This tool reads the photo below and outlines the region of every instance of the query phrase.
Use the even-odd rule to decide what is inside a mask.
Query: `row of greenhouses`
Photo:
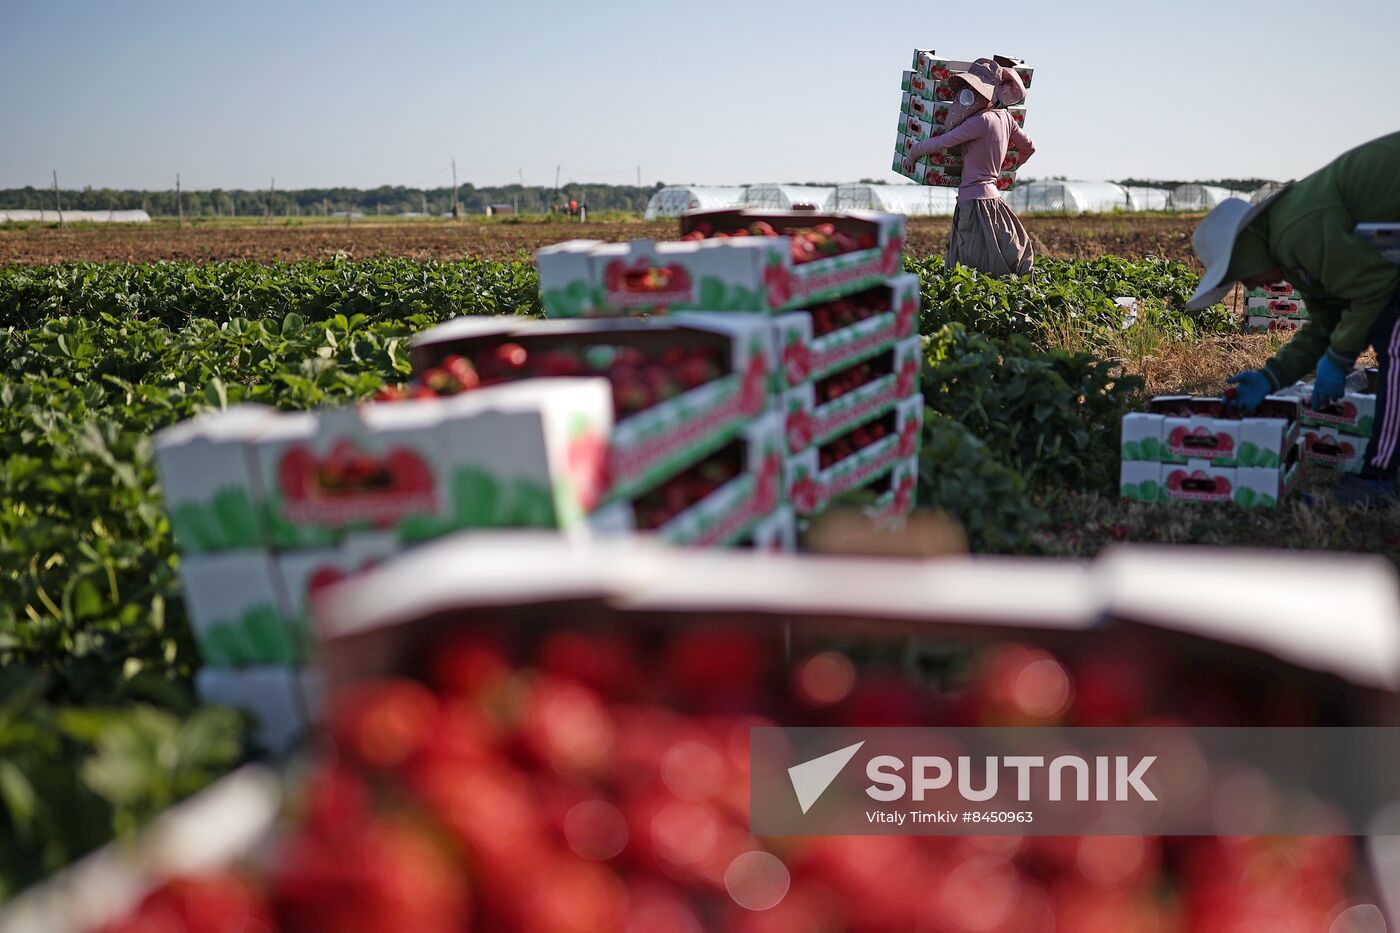
[[[655,192],[646,208],[646,219],[676,216],[688,210],[735,207],[777,210],[814,209],[826,211],[871,210],[917,216],[951,216],[956,203],[956,189],[925,186],[858,183],[834,186],[770,185],[728,187],[670,186]],[[1206,185],[1188,184],[1171,189],[1092,181],[1038,180],[1019,185],[1004,195],[1009,205],[1019,213],[1098,213],[1118,211],[1207,211],[1230,196],[1251,199],[1255,194]],[[1259,194],[1278,188],[1267,186]]]

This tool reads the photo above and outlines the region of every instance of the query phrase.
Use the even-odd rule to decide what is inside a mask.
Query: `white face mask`
[[[971,107],[976,101],[976,97],[973,91],[969,88],[963,88],[958,96],[958,103],[965,107]]]

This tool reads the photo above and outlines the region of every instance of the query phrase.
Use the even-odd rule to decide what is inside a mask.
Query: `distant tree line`
[[[236,189],[182,190],[179,202],[186,216],[326,215],[352,212],[389,215],[409,213],[449,214],[453,205],[451,187],[429,189],[383,186],[371,189],[337,187],[269,191]],[[144,209],[153,216],[173,216],[178,213],[175,190],[149,191],[86,187],[80,190],[59,191],[63,209],[82,210]],[[522,213],[548,213],[556,197],[553,187],[511,185],[479,188],[466,183],[457,189],[459,208],[465,214],[482,214],[488,205],[508,205]],[[570,183],[559,186],[558,201],[576,200],[593,211],[642,212],[652,194],[663,185],[659,182],[650,187]],[[26,187],[0,190],[0,209],[54,209],[55,203],[53,189]]]
[[[1270,180],[1255,178],[1248,179],[1225,179],[1180,181],[1174,180],[1159,180],[1125,179],[1117,183],[1126,186],[1139,186],[1172,189],[1189,184],[1198,184],[1223,188],[1233,191],[1247,192],[1256,190],[1266,184],[1275,183]]]

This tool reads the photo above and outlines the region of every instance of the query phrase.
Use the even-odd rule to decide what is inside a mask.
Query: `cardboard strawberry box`
[[[785,394],[782,405],[789,453],[796,454],[812,444],[823,444],[888,411],[918,391],[918,377],[921,360],[919,338],[914,337],[850,366],[791,389]]]
[[[916,71],[905,70],[902,75],[901,90],[906,93],[929,99],[937,99],[934,95],[934,85],[932,81]]]
[[[774,321],[774,333],[779,364],[779,388],[785,390],[824,376],[880,353],[899,341],[915,335],[918,321],[920,281],[915,274],[902,274],[889,278],[886,283],[849,296],[778,316]]]
[[[934,110],[936,103],[916,94],[905,92],[902,97],[900,110],[902,114],[930,124],[935,121]]]
[[[735,543],[779,505],[783,443],[780,416],[771,412],[749,424],[737,438],[705,459],[681,471],[635,499],[613,503],[594,514],[589,525],[600,535],[649,532],[671,543],[705,547],[720,547]]]
[[[1283,281],[1279,281],[1260,288],[1245,288],[1245,298],[1292,298],[1298,294],[1292,285]]]
[[[351,531],[391,531],[406,541],[424,540],[463,528],[506,527],[581,528],[584,514],[600,496],[612,422],[612,394],[602,379],[543,379],[450,397],[379,403],[287,415],[257,438],[254,448],[267,489],[265,511],[274,542],[284,549],[324,545]]]
[[[1324,427],[1357,437],[1369,438],[1373,432],[1376,407],[1377,371],[1373,369],[1354,371],[1353,376],[1360,374],[1360,379],[1349,378],[1347,391],[1341,401],[1321,410],[1311,409],[1309,402],[1312,396],[1313,387],[1311,383],[1300,383],[1291,390],[1301,401],[1301,420],[1304,426]]]
[[[1302,300],[1295,297],[1252,297],[1246,299],[1247,314],[1252,317],[1257,316],[1303,320],[1308,317],[1306,306]]]
[[[835,497],[849,491],[865,487],[887,475],[901,462],[915,456],[919,450],[924,404],[922,395],[916,395],[899,402],[894,409],[825,445],[811,447],[788,460],[785,465],[785,479],[789,499],[800,516],[818,513]]]
[[[825,214],[806,211],[772,212],[728,209],[687,213],[681,220],[681,242],[659,244],[649,240],[542,250],[536,255],[540,271],[542,299],[548,317],[565,317],[687,310],[768,312],[806,304],[861,289],[899,270],[907,223],[903,215],[860,212]]]
[[[770,315],[683,313],[650,320],[531,321],[514,317],[457,319],[421,334],[412,349],[415,369],[421,375],[453,356],[463,356],[484,381],[499,378],[535,381],[541,376],[571,374],[603,376],[611,385],[611,425],[606,448],[607,500],[624,500],[634,497],[731,441],[747,423],[770,407],[771,383],[776,368]]]
[[[1344,472],[1359,472],[1365,464],[1366,438],[1345,434],[1333,427],[1308,426],[1303,429],[1301,435],[1302,459],[1308,463],[1319,464],[1338,469]]]
[[[1216,466],[1205,460],[1190,461],[1184,464],[1163,464],[1124,460],[1120,475],[1120,493],[1124,498],[1153,503],[1231,503],[1246,507],[1273,507],[1295,489],[1299,471],[1300,449],[1294,445],[1282,466],[1274,468]]]
[[[1159,396],[1150,401],[1147,412],[1128,413],[1122,420],[1121,453],[1123,462],[1141,461],[1174,464],[1199,461],[1218,467],[1257,467],[1278,469],[1296,442],[1299,422],[1299,401],[1294,396],[1269,396],[1252,416],[1240,418],[1230,416],[1223,399],[1182,396]]]
[[[906,237],[907,218],[903,215],[862,212],[822,213],[807,211],[769,212],[751,210],[723,209],[688,213],[681,218],[682,239],[697,238],[702,244],[718,240],[722,243],[759,239],[781,244],[778,262],[768,261],[748,286],[764,306],[758,310],[784,310],[838,297],[871,287],[902,271],[902,253]],[[701,282],[702,310],[729,310],[728,306],[714,308]],[[716,287],[715,299],[724,300]],[[752,235],[754,231],[764,231],[763,236]]]
[[[186,555],[267,547],[271,537],[258,505],[263,495],[255,458],[251,454],[251,440],[279,417],[275,409],[267,406],[244,404],[223,411],[201,415],[160,431],[155,438],[155,457],[166,508],[178,549]]]
[[[1246,317],[1246,330],[1250,332],[1277,332],[1290,333],[1298,330],[1302,322],[1296,319],[1280,318],[1254,315]]]

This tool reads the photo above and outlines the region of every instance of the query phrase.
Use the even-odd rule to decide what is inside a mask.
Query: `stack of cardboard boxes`
[[[1280,281],[1261,288],[1246,288],[1246,329],[1256,332],[1294,331],[1306,320],[1308,315],[1305,303],[1290,283]]]
[[[1298,398],[1272,395],[1250,417],[1231,416],[1224,399],[1183,396],[1158,396],[1150,402],[1147,411],[1127,414],[1122,424],[1120,491],[1123,497],[1148,502],[1232,502],[1246,506],[1274,506],[1291,492],[1298,477],[1300,414]]]
[[[545,311],[550,317],[657,315],[656,324],[682,319],[740,322],[766,329],[776,364],[772,370],[770,407],[779,434],[785,493],[781,513],[795,518],[819,513],[837,496],[862,489],[872,495],[871,512],[884,519],[900,516],[912,509],[923,405],[919,391],[918,278],[901,272],[906,221],[899,215],[721,210],[687,214],[681,221],[681,242],[609,244],[578,240],[541,250],[537,257]]]
[[[906,169],[904,161],[908,151],[916,142],[944,134],[956,94],[950,83],[952,77],[969,69],[973,63],[938,58],[932,49],[914,51],[912,69],[904,72],[901,84],[901,108],[892,170],[920,184],[958,188],[962,181],[962,157],[958,150],[941,152],[914,163],[912,172]],[[1024,154],[1011,148],[1003,162],[997,184],[999,189],[1008,190],[1014,185],[1017,171],[1024,160]],[[997,61],[1017,71],[1028,91],[1032,82],[1033,70],[1016,60],[998,57]],[[1024,126],[1026,110],[1023,105],[1008,108],[1019,125]]]
[[[187,611],[205,663],[197,676],[200,692],[211,700],[249,707],[260,715],[266,745],[285,748],[306,722],[318,690],[307,667],[314,643],[306,621],[314,592],[360,572],[418,542],[461,529],[532,527],[574,532],[583,529],[588,508],[599,495],[604,475],[595,450],[606,449],[613,423],[609,386],[600,379],[555,379],[484,391],[475,396],[291,413],[249,404],[197,417],[161,432],[156,438],[156,458],[177,548]]]

